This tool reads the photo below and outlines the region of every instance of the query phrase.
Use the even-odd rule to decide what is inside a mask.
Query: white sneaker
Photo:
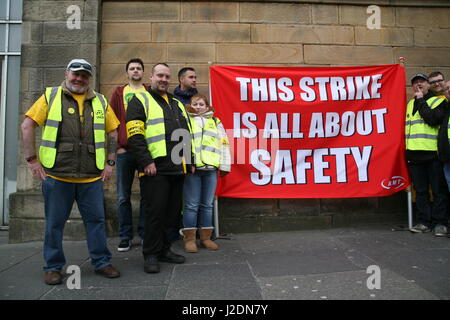
[[[121,240],[121,241],[118,246],[117,250],[120,252],[125,252],[130,250],[131,246],[131,241],[129,240]]]
[[[435,236],[439,236],[443,237],[447,236],[448,231],[446,226],[442,225],[436,225],[434,229],[434,234]]]
[[[412,232],[419,233],[421,233],[430,232],[431,230],[430,228],[421,223],[417,224],[409,230]]]

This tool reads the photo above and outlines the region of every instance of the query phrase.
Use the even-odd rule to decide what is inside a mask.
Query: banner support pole
[[[218,209],[218,198],[216,195],[214,198],[214,229],[215,237],[218,238],[219,238],[219,226]]]
[[[408,210],[408,226],[410,230],[413,226],[412,208],[412,194],[411,187],[409,187],[407,192]]]

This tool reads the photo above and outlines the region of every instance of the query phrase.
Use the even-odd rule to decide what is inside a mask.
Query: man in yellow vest
[[[126,112],[128,105],[128,101],[137,93],[146,92],[147,89],[143,82],[144,68],[144,62],[139,58],[133,58],[128,61],[125,68],[128,84],[116,87],[110,102],[111,106],[120,122],[118,130],[117,169],[116,168],[117,202],[118,223],[120,242],[117,248],[118,252],[125,252],[130,250],[133,237],[133,226],[131,196],[133,182],[137,168],[137,164],[133,154],[129,149],[126,131]],[[140,204],[139,217],[137,228],[138,235],[143,242],[144,224],[144,211],[142,201]]]
[[[173,263],[184,263],[185,258],[171,251],[170,232],[177,226],[182,208],[182,194],[185,174],[189,171],[193,172],[191,135],[186,112],[182,103],[176,99],[167,91],[170,83],[171,73],[168,65],[164,63],[157,63],[152,69],[150,78],[151,88],[148,92],[136,94],[128,103],[126,120],[128,143],[137,161],[140,179],[141,194],[145,210],[145,221],[143,251],[144,261],[144,271],[148,273],[156,273],[161,271],[158,261]]]
[[[109,278],[117,278],[121,273],[110,264],[111,254],[107,246],[103,198],[103,182],[112,176],[116,155],[118,120],[103,95],[92,90],[89,86],[93,70],[91,64],[83,59],[74,59],[66,66],[65,79],[60,86],[47,88],[45,92],[26,113],[21,127],[22,131],[25,158],[34,178],[42,180],[42,187],[45,204],[45,234],[43,251],[46,264],[44,268],[44,280],[46,284],[53,285],[63,283],[63,269],[66,262],[62,245],[64,226],[69,217],[74,201],[76,201],[85,226],[90,259],[96,273]],[[35,151],[35,129],[43,124],[41,143],[38,156]]]
[[[436,236],[445,236],[446,232],[445,228],[447,216],[448,191],[443,171],[442,164],[439,160],[438,155],[438,130],[447,112],[447,107],[445,101],[442,97],[436,96],[429,90],[430,85],[427,76],[423,74],[416,74],[411,80],[414,92],[413,98],[409,101],[407,106],[405,130],[406,140],[406,156],[413,186],[416,192],[417,217],[418,223],[410,230],[414,232],[421,233],[432,231],[433,229]],[[433,195],[433,202],[431,202],[429,195],[430,185]]]
[[[434,94],[438,101],[441,101],[440,106],[445,107],[445,115],[439,129],[438,138],[438,152],[439,158],[443,165],[443,169],[448,188],[450,188],[450,142],[448,138],[449,136],[448,132],[450,128],[449,125],[450,110],[448,100],[445,94],[445,82],[444,75],[439,71],[434,71],[428,75],[430,87],[430,91]],[[444,236],[448,235],[448,230],[447,226],[448,222],[448,207],[446,215],[439,216],[435,223],[434,232],[435,236]],[[424,110],[424,107],[420,108]]]

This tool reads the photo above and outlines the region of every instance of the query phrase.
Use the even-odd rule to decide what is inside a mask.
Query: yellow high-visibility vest
[[[409,150],[437,151],[437,146],[438,126],[431,126],[426,123],[417,111],[413,116],[412,114],[414,106],[414,99],[411,99],[407,105],[407,109],[405,127],[406,149]],[[436,108],[444,99],[438,96],[435,96],[430,98],[426,101],[429,107],[432,109]]]
[[[195,161],[196,167],[202,167],[206,165],[210,165],[219,168],[220,164],[220,141],[218,135],[218,131],[216,122],[213,117],[208,118],[205,123],[203,128],[200,127],[195,119],[192,117],[190,118],[192,130],[194,140],[193,140],[195,156]],[[221,121],[217,119],[219,123]]]
[[[153,159],[160,157],[166,156],[167,154],[165,131],[164,115],[163,110],[156,100],[151,95],[148,91],[147,92],[137,93],[135,95],[140,101],[144,107],[146,115],[145,132],[145,137],[148,149]],[[178,105],[189,126],[188,116],[182,103],[178,101]]]
[[[62,121],[62,86],[57,87],[47,87],[45,94],[48,104],[49,113],[43,129],[42,139],[39,151],[39,155],[40,161],[45,168],[54,168],[57,151],[56,144],[59,128]],[[96,97],[92,100],[93,116],[93,121],[94,141],[96,160],[96,165],[99,170],[103,170],[105,162],[105,117],[107,104],[106,99],[103,95],[94,91]]]

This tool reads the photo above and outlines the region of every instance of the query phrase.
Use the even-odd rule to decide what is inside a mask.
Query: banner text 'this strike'
[[[361,100],[380,99],[382,95],[378,92],[382,85],[378,82],[382,79],[382,73],[369,76],[327,77],[303,77],[299,79],[300,97],[302,101],[309,102],[313,102],[319,99],[321,101],[344,101]],[[284,102],[291,102],[295,100],[294,91],[290,88],[294,85],[292,79],[287,77],[277,78],[254,78],[236,77],[236,81],[238,81],[240,86],[240,101],[268,101],[275,102],[280,100]],[[331,91],[331,98],[327,93]]]

